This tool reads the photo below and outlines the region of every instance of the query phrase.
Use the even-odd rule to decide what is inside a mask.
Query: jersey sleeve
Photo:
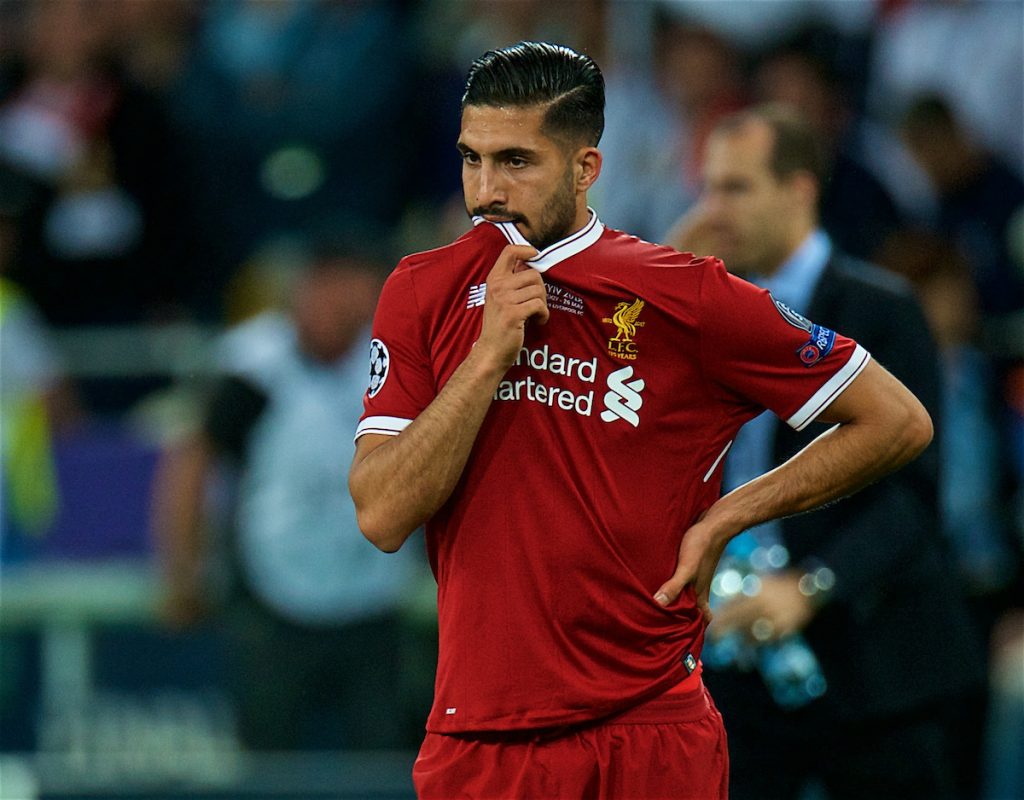
[[[427,347],[427,339],[422,330],[422,317],[417,306],[412,278],[409,271],[400,265],[385,282],[375,314],[369,352],[369,383],[364,399],[364,411],[356,431],[356,438],[368,433],[397,435],[409,425],[436,396],[436,388]]]
[[[868,363],[869,353],[854,341],[824,326],[815,324],[773,297],[769,292],[728,273],[717,260],[707,270],[701,284],[701,354],[706,374],[723,395],[758,408],[767,408],[796,430],[803,430],[844,391]]]

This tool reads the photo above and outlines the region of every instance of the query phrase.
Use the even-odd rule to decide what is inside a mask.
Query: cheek
[[[465,197],[469,200],[476,197],[478,190],[478,171],[470,169],[463,165],[462,172],[462,183]]]
[[[749,233],[759,234],[779,224],[778,210],[767,198],[755,194],[751,194],[738,199],[733,209],[733,217],[734,223]]]
[[[539,212],[545,208],[546,204],[544,199],[549,192],[549,186],[535,185],[532,181],[509,181],[506,188],[506,205],[513,212],[525,216],[530,223],[534,223]]]
[[[547,200],[544,207],[560,214],[564,214],[568,208],[573,207],[575,203],[575,187],[571,171],[546,183],[547,193]]]

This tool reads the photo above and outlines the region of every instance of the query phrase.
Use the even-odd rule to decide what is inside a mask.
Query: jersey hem
[[[358,424],[354,438],[357,439],[365,434],[378,434],[396,436],[411,424],[412,420],[393,416],[372,416],[364,419]]]
[[[468,735],[488,733],[519,733],[534,732],[539,734],[593,724],[597,724],[631,711],[644,705],[654,699],[662,697],[667,691],[689,676],[683,667],[679,666],[663,679],[638,696],[627,698],[620,703],[571,712],[555,711],[532,713],[528,711],[517,714],[506,714],[489,719],[457,723],[449,722],[452,718],[444,714],[446,709],[434,710],[427,719],[426,732],[444,735]],[[690,697],[692,693],[688,692],[679,697]],[[437,716],[443,721],[438,724]]]

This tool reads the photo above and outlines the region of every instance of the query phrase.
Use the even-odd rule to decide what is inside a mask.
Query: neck
[[[591,217],[591,213],[586,201],[586,197],[583,196],[582,201],[577,203],[576,214],[570,231],[568,231],[567,236],[571,235],[579,231],[589,223]]]
[[[802,225],[793,230],[791,234],[783,241],[775,257],[768,263],[762,265],[758,273],[766,278],[773,277],[793,256],[816,228],[812,226]]]

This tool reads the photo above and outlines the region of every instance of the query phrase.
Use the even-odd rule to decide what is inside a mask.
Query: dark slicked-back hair
[[[605,99],[603,75],[592,59],[567,47],[547,43],[521,42],[505,48],[489,51],[474,61],[468,73],[462,107],[473,105],[500,106],[547,106],[542,129],[547,136],[573,143],[582,142],[589,146],[597,146],[603,132]]]

